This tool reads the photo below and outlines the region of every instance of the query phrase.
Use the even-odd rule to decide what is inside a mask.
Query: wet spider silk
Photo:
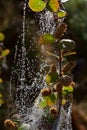
[[[37,42],[34,35],[38,34],[49,33],[54,34],[56,26],[54,15],[54,14],[46,9],[40,13],[36,13],[35,15],[39,20],[39,25],[40,29],[39,31],[33,30],[32,30],[31,26],[35,26],[35,22],[34,20],[30,20],[29,24],[26,19],[26,12],[27,4],[27,0],[25,0],[23,8],[23,22],[22,31],[21,35],[20,35],[16,45],[15,46],[14,65],[14,66],[12,69],[11,81],[10,94],[12,97],[12,92],[11,92],[13,85],[15,88],[16,93],[15,97],[14,102],[15,100],[15,107],[16,111],[20,116],[20,122],[25,125],[27,130],[72,130],[71,121],[71,112],[72,104],[69,103],[67,106],[61,106],[61,110],[60,115],[53,124],[49,124],[46,119],[42,117],[47,114],[45,112],[43,109],[39,108],[38,109],[38,104],[41,99],[40,89],[47,86],[45,82],[45,76],[47,72],[45,70],[46,67],[48,66],[44,59],[43,55],[38,54],[38,48],[41,49],[40,51],[45,51],[45,49],[43,45],[41,45],[41,48],[39,48],[39,45],[34,43]],[[27,45],[28,43],[28,47]]]

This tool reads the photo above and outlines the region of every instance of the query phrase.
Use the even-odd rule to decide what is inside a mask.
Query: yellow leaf
[[[4,34],[0,32],[0,41],[3,41],[5,38]]]
[[[0,83],[4,82],[3,81],[0,77]]]
[[[48,0],[47,7],[50,11],[55,12],[57,12],[59,8],[60,5],[59,4],[58,0]]]
[[[3,96],[0,92],[0,107],[3,103],[4,104]]]
[[[54,105],[54,104],[51,100],[47,100],[47,105],[50,106]]]
[[[62,105],[65,105],[67,101],[65,100],[67,99],[62,99]]]
[[[67,14],[68,13],[64,10],[61,10],[61,8],[58,12],[57,16],[59,17],[57,18],[64,18]]]
[[[46,3],[44,1],[40,0],[29,0],[28,4],[31,10],[37,12],[39,12],[45,9],[46,5]]]
[[[51,101],[51,98],[47,96],[46,99],[47,106],[49,106],[49,107],[55,104],[55,103]]]
[[[2,94],[0,92],[0,98],[2,98]]]
[[[74,52],[67,52],[63,54],[63,56],[67,56],[74,55],[76,54],[75,50]]]
[[[0,105],[4,104],[4,100],[2,99],[0,99]]]
[[[0,58],[2,58],[6,56],[10,53],[10,50],[9,49],[5,49],[4,51],[3,49],[1,56],[0,54]]]

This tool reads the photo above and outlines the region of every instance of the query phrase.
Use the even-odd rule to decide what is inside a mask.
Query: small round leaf
[[[51,11],[53,12],[57,12],[59,8],[59,4],[58,0],[48,0],[47,4],[47,8]]]
[[[54,43],[56,39],[53,35],[48,33],[49,34],[43,34],[39,39],[39,43],[42,44],[53,44]]]
[[[55,101],[54,103],[51,98],[49,97],[51,96],[46,96],[48,97],[45,97],[47,105],[47,106],[51,107],[50,106],[54,105]]]
[[[62,90],[62,95],[67,95],[68,93],[72,93],[73,92],[73,88],[70,84],[69,86],[64,86]]]
[[[36,12],[38,12],[43,11],[46,6],[46,3],[44,1],[40,0],[29,0],[28,6],[29,4],[30,9]]]
[[[58,73],[56,72],[54,73],[50,73],[46,75],[46,81],[48,84],[51,83],[55,83],[58,79]]]
[[[2,53],[1,57],[7,56],[10,52],[10,50],[9,49],[5,49]]]
[[[55,94],[51,94],[50,97],[51,100],[54,104],[56,101],[56,95]]]
[[[67,51],[75,49],[75,42],[73,40],[67,39],[62,39],[58,44],[58,46],[61,47],[59,48],[64,50]]]
[[[68,88],[68,92],[71,93],[73,92],[73,87],[71,86],[66,87]]]
[[[57,14],[58,18],[64,18],[67,14],[67,12],[63,10],[59,10]]]
[[[66,99],[62,99],[62,105],[65,105],[67,101]]]
[[[47,105],[46,99],[44,99],[40,102],[39,107],[41,108],[45,108]]]

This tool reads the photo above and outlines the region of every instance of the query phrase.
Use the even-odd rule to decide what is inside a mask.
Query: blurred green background
[[[77,55],[71,58],[73,59],[74,58],[76,60],[77,64],[74,70],[73,69],[74,80],[77,84],[77,88],[75,88],[74,95],[74,102],[73,115],[76,115],[77,113],[77,117],[73,116],[73,122],[74,130],[86,130],[87,128],[87,83],[87,38],[87,0],[70,0],[70,1],[65,3],[64,5],[68,14],[66,21],[68,25],[68,27],[67,36],[73,39],[76,43],[76,49]],[[22,0],[0,0],[0,32],[2,32],[5,36],[5,40],[2,42],[0,42],[0,47],[2,47],[4,49],[8,48],[9,50],[10,48],[10,55],[9,55],[5,58],[3,58],[0,62],[0,76],[3,80],[3,83],[0,84],[0,101],[2,97],[4,101],[4,103],[0,104],[0,130],[4,130],[5,129],[3,123],[3,122],[9,114],[7,110],[7,109],[9,102],[9,84],[11,72],[11,67],[13,66],[14,48],[17,41],[17,39],[20,33],[20,31],[22,27],[22,23],[23,11],[22,9],[24,1]],[[27,12],[28,17],[32,18],[32,14],[30,13],[28,14]],[[80,122],[79,120],[80,117]]]

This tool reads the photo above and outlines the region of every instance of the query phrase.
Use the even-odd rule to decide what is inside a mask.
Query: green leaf
[[[44,10],[46,6],[46,3],[42,0],[29,0],[28,4],[31,10],[36,11],[34,12],[39,12]]]
[[[47,74],[46,77],[46,82],[49,84],[51,80],[51,76]]]
[[[49,107],[53,105],[54,105],[55,101],[54,103],[51,98],[49,97],[51,96],[47,96],[45,97],[46,101],[48,107],[49,105]]]
[[[0,32],[0,41],[3,41],[5,38],[4,34]]]
[[[68,92],[72,93],[73,91],[73,87],[72,86],[68,86]]]
[[[44,97],[43,99],[39,104],[40,109],[41,108],[45,108],[47,105],[46,99]]]
[[[57,14],[58,18],[64,18],[67,14],[67,12],[63,10],[59,10]]]
[[[42,44],[53,44],[54,43],[56,39],[53,35],[48,33],[49,34],[43,34],[39,39],[39,43]]]
[[[68,87],[66,86],[64,86],[62,90],[64,91],[68,91]]]
[[[21,124],[18,128],[18,130],[29,130],[30,129],[30,125],[28,124]]]
[[[50,97],[50,98],[53,103],[55,103],[56,99],[56,98],[55,94],[51,94]]]
[[[69,94],[67,93],[72,93],[73,92],[73,88],[70,84],[69,86],[64,86],[62,90],[62,94],[65,95]]]
[[[53,73],[50,72],[50,73],[46,75],[46,81],[48,84],[51,83],[55,83],[58,79],[58,73],[57,72]]]
[[[75,49],[75,42],[73,40],[67,39],[62,39],[58,44],[58,46],[61,47],[59,48],[64,50],[67,51]]]
[[[51,11],[53,12],[57,12],[59,8],[59,4],[58,0],[48,0],[47,4],[47,8]]]
[[[65,96],[69,93],[68,92],[67,90],[65,91],[66,90],[62,90],[62,95]]]

